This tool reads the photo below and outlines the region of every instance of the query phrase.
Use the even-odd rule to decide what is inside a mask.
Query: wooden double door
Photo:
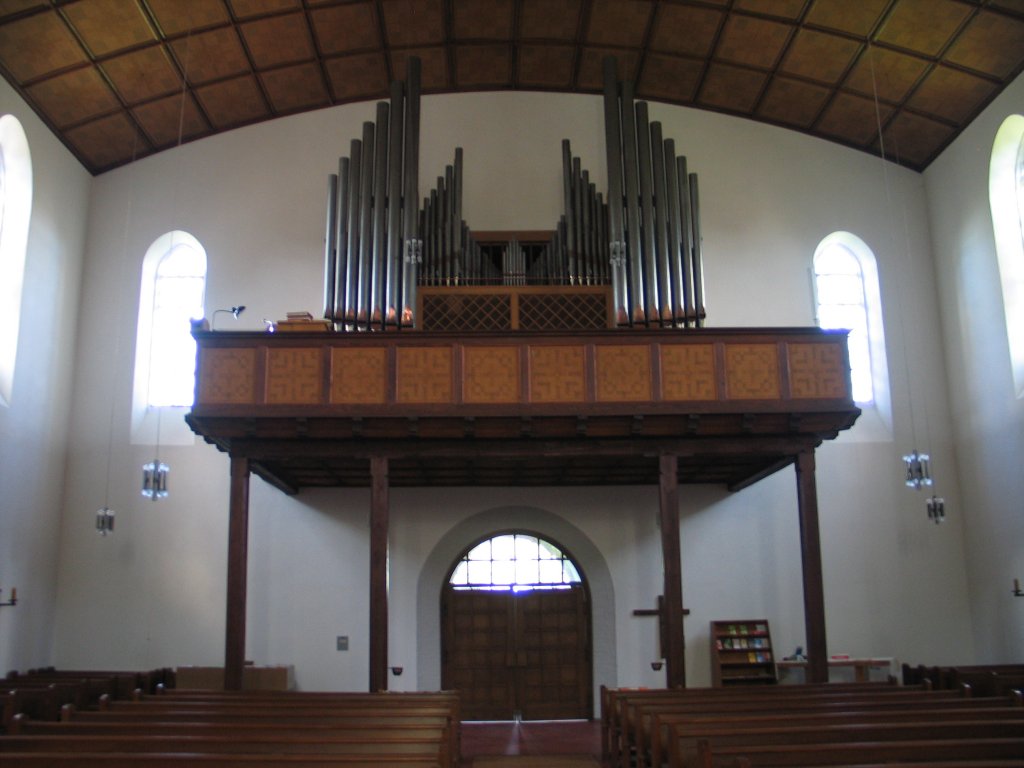
[[[442,686],[460,691],[464,720],[496,720],[583,719],[592,717],[590,617],[589,601],[584,585],[575,584],[562,589],[540,589],[521,591],[458,590],[446,585],[442,598]]]

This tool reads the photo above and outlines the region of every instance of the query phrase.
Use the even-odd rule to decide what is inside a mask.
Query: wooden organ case
[[[462,150],[421,205],[418,199],[419,68],[412,58],[406,83],[393,84],[390,104],[383,102],[329,182],[325,258],[325,319],[330,330],[285,333],[213,332],[198,324],[197,397],[187,420],[192,429],[231,458],[226,687],[240,687],[245,654],[246,547],[249,479],[253,472],[289,495],[308,487],[370,487],[370,690],[387,689],[387,577],[388,489],[393,486],[654,485],[660,488],[664,583],[659,609],[667,685],[685,686],[678,500],[680,483],[715,483],[739,490],[791,464],[796,470],[803,565],[808,681],[827,680],[824,609],[814,472],[814,449],[853,424],[859,414],[851,395],[845,334],[810,328],[705,328],[697,179],[641,103],[633,104],[631,83],[616,83],[616,62],[605,62],[605,111],[609,189],[601,195],[563,142],[564,214],[551,233],[473,233],[461,218]]]

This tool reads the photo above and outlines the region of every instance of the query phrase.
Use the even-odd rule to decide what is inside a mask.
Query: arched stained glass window
[[[457,563],[448,582],[456,590],[518,591],[535,590],[566,589],[581,582],[580,574],[571,560],[556,546],[531,534],[519,533],[499,534],[478,544],[464,554]]]
[[[1024,397],[1024,115],[1017,114],[1006,118],[996,135],[991,156],[989,182],[990,203],[1012,369],[1017,397]]]
[[[176,231],[160,236],[149,249],[144,259],[136,353],[136,397],[144,407],[190,406],[194,400],[196,344],[191,334],[191,320],[203,317],[207,262],[205,250],[194,237],[184,232]]]

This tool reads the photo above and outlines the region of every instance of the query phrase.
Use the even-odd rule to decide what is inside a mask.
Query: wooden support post
[[[828,683],[828,666],[823,582],[816,487],[814,449],[807,449],[798,454],[795,466],[797,479],[800,528],[806,639],[808,664],[807,683]]]
[[[663,648],[666,662],[666,683],[669,688],[686,686],[681,573],[680,530],[678,503],[678,463],[676,455],[661,455],[660,460],[660,520],[664,573],[664,601],[663,605],[664,637],[665,644]]]
[[[241,690],[245,660],[248,520],[249,512],[249,459],[232,456],[230,462],[231,479],[228,542],[225,659],[224,685],[226,690]]]
[[[370,463],[372,481],[370,521],[370,584],[369,633],[369,688],[371,692],[388,690],[388,570],[389,486],[387,457],[372,457]]]

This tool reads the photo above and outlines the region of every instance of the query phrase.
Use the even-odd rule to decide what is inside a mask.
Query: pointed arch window
[[[32,165],[28,142],[21,123],[11,114],[0,116],[0,404],[11,404],[24,284],[24,275],[33,190]]]
[[[495,536],[477,544],[465,553],[456,564],[448,583],[456,590],[477,590],[515,592],[535,590],[568,589],[581,582],[580,574],[572,560],[557,546],[534,535],[523,533],[508,533]]]
[[[887,380],[877,270],[873,254],[862,240],[847,232],[837,232],[825,238],[818,247],[813,260],[817,323],[823,329],[845,329],[849,331],[848,341],[853,399],[860,404],[874,404],[883,379]]]
[[[158,238],[149,248],[143,262],[136,353],[135,400],[144,408],[179,406],[190,406],[194,401],[196,344],[191,334],[191,320],[203,317],[207,264],[206,251],[194,236],[182,231],[172,231]]]
[[[996,135],[991,156],[989,182],[990,203],[1013,377],[1017,397],[1024,397],[1024,115],[1016,114],[1009,117],[1004,121]]]

